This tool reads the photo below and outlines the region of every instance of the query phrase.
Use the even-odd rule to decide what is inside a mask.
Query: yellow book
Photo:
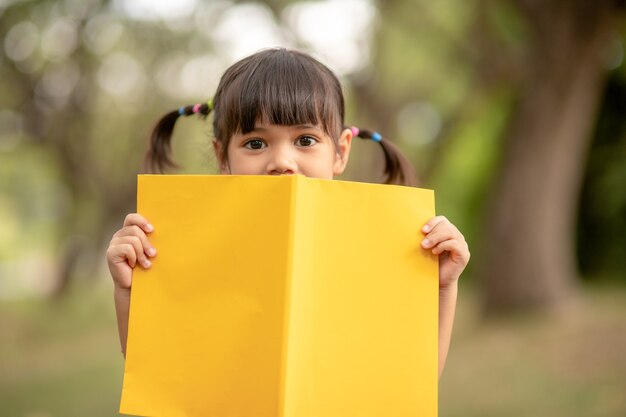
[[[421,248],[421,226],[434,215],[434,191],[407,187],[314,179],[299,176],[225,176],[139,175],[138,180],[138,211],[156,227],[150,238],[159,252],[150,270],[134,269],[128,339],[120,413],[159,417],[433,417],[437,415],[438,258]]]

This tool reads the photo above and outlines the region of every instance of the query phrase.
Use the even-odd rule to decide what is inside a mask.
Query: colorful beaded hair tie
[[[201,104],[195,104],[193,107],[193,113],[195,113],[193,114],[198,113],[198,112],[200,108]]]
[[[185,107],[180,107],[178,111],[178,114],[182,116],[183,115],[185,114]]]
[[[382,137],[380,133],[376,132],[375,132],[371,134],[371,139],[376,142],[380,142],[382,141]]]
[[[357,137],[359,134],[359,129],[356,127],[351,127],[350,129],[354,137]]]

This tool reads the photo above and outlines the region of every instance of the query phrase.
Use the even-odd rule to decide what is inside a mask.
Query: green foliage
[[[474,107],[472,117],[455,132],[444,157],[438,166],[429,185],[435,189],[437,198],[437,213],[446,215],[463,233],[475,257],[480,256],[480,233],[483,223],[488,220],[483,216],[489,197],[489,192],[494,180],[493,175],[499,164],[502,131],[509,113],[511,97],[503,91],[499,96],[485,99]],[[472,264],[467,267],[468,274],[471,278]]]
[[[626,222],[626,143],[626,126],[623,115],[623,110],[626,106],[626,72],[623,67],[613,73],[607,86],[604,102],[601,108],[592,146],[589,153],[586,174],[580,201],[580,212],[578,226],[578,255],[581,268],[587,279],[604,279],[608,277],[626,282]]]

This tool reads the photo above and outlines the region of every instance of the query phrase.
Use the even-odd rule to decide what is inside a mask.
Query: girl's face
[[[348,161],[352,136],[352,132],[348,129],[343,131],[336,147],[331,137],[327,136],[320,127],[311,125],[284,126],[258,122],[253,131],[245,134],[240,133],[233,135],[228,145],[228,161],[221,161],[220,170],[222,174],[244,175],[288,175],[301,174],[311,178],[330,179],[343,172]],[[217,154],[220,155],[220,142],[214,141]]]

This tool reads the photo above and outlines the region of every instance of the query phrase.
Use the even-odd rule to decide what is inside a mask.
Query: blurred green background
[[[440,386],[440,416],[626,416],[626,70],[624,65],[625,7],[622,1],[495,0],[439,1],[405,0],[241,1],[89,0],[41,1],[0,0],[0,361],[0,416],[117,416],[123,371],[105,255],[110,237],[120,226],[126,213],[135,211],[135,183],[152,123],[164,112],[211,98],[223,70],[240,58],[265,47],[283,46],[309,50],[342,78],[348,102],[347,123],[374,129],[395,141],[415,163],[423,186],[436,189],[437,208],[462,230],[471,246],[472,260],[463,277],[452,345]],[[177,125],[173,148],[182,173],[215,173],[208,124],[186,119]],[[344,180],[379,181],[382,156],[374,143],[357,143]]]

